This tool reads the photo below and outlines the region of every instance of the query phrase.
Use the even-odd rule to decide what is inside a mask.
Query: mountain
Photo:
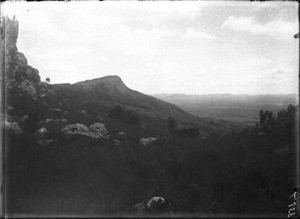
[[[22,121],[29,116],[30,126],[32,131],[42,127],[47,120],[66,120],[68,124],[81,123],[88,126],[93,123],[98,122],[103,122],[108,127],[109,131],[120,131],[125,130],[136,136],[144,136],[164,134],[168,133],[167,118],[172,117],[179,122],[179,127],[188,127],[199,128],[200,135],[209,135],[214,133],[225,134],[241,130],[242,126],[236,123],[212,118],[200,118],[194,115],[190,114],[173,104],[167,102],[131,89],[126,86],[120,77],[116,76],[108,76],[90,80],[83,81],[73,84],[50,84],[46,82],[41,82],[38,70],[28,65],[27,60],[24,54],[18,51],[17,44],[19,24],[17,20],[7,18],[5,21],[5,31],[3,51],[6,57],[3,70],[6,74],[5,97],[6,100],[5,113],[22,126]],[[111,117],[113,110],[120,110],[114,112],[118,115],[113,118]],[[23,125],[22,129],[27,130],[29,126]]]
[[[274,112],[277,112],[290,104],[295,105],[298,101],[297,95],[290,94],[266,95],[247,95],[219,94],[191,95],[179,94],[158,94],[154,96],[160,99],[176,105],[188,112],[192,114],[200,117],[213,118],[221,118],[230,121],[239,122],[243,124],[249,125],[253,125],[259,120],[258,116],[261,109],[266,110],[270,110]]]
[[[220,133],[227,133],[239,130],[241,127],[233,123],[230,123],[219,120],[200,118],[190,114],[181,109],[174,104],[169,103],[131,89],[126,86],[120,77],[116,76],[107,76],[100,78],[80,82],[73,84],[58,84],[52,85],[52,89],[58,96],[62,97],[67,104],[85,110],[93,110],[106,117],[112,108],[119,105],[128,110],[134,111],[139,115],[142,127],[155,128],[152,126],[163,126],[163,125],[168,117],[173,117],[177,120],[184,126],[199,127],[202,134],[207,135],[216,131]]]

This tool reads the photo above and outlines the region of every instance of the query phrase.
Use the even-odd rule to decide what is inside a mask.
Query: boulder
[[[82,135],[93,138],[102,139],[108,139],[108,137],[106,134],[108,133],[106,129],[104,124],[99,123],[95,123],[90,126],[90,129],[88,129],[85,125],[78,123],[74,124],[70,124],[66,126],[63,128],[63,132],[68,135]]]
[[[155,141],[159,139],[154,137],[150,137],[148,138],[142,138],[140,139],[140,143],[145,146],[146,146]]]
[[[121,137],[125,137],[126,135],[126,133],[124,132],[118,132],[118,136]]]
[[[20,120],[19,122],[22,123],[28,120],[29,118],[29,116],[28,115],[24,115]]]
[[[134,209],[139,213],[155,213],[167,211],[172,210],[170,209],[171,205],[170,202],[165,200],[163,197],[152,197],[149,201],[145,201],[137,204],[134,206]]]
[[[103,122],[104,121],[103,117],[99,114],[98,113],[97,118],[98,120]]]
[[[149,211],[162,211],[166,209],[166,204],[167,204],[164,198],[162,197],[153,197],[147,202],[146,206],[146,210]]]
[[[135,205],[134,208],[138,213],[142,213],[145,212],[145,204],[143,203],[139,203]]]
[[[121,145],[120,144],[120,140],[116,139],[114,139],[114,144],[117,146]]]
[[[15,121],[11,118],[12,117],[7,114],[1,114],[1,118],[2,117],[4,116],[4,120],[8,122],[12,123]]]
[[[98,133],[104,136],[108,134],[108,132],[104,124],[102,123],[93,123],[90,127],[89,126],[90,130]]]
[[[38,83],[40,82],[40,78],[38,70],[31,67],[32,66],[27,66],[26,73],[25,71],[26,75],[26,78],[30,81],[35,82],[33,83]]]
[[[7,106],[7,110],[8,112],[12,112],[15,108],[11,107],[12,106]]]
[[[38,133],[43,134],[47,132],[47,129],[44,127],[40,129],[39,128]]]
[[[63,131],[70,134],[77,134],[75,133],[81,134],[83,132],[87,132],[90,130],[83,124],[77,123],[75,124],[70,124],[65,127],[64,127]]]
[[[88,110],[81,110],[82,113],[86,115],[88,114]]]
[[[18,135],[22,134],[22,131],[18,123],[16,122],[11,122],[5,121],[4,124],[5,131],[6,129],[7,131]]]
[[[17,52],[15,56],[15,60],[16,59],[18,64],[28,65],[27,64],[27,60],[24,54],[19,52]]]
[[[47,124],[52,123],[58,124],[59,123],[66,124],[67,122],[67,120],[65,119],[46,119],[46,121],[45,121]]]
[[[37,93],[36,95],[36,90],[34,86],[33,82],[27,80],[23,80],[25,81],[22,81],[20,85],[18,87],[22,92],[31,97],[34,99],[36,99]]]

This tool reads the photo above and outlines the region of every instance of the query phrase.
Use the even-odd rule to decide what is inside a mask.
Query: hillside
[[[224,121],[214,119],[200,118],[185,112],[174,104],[171,104],[153,97],[128,88],[123,82],[121,78],[117,76],[107,76],[100,78],[80,82],[73,84],[56,84],[51,86],[54,92],[60,97],[64,99],[65,103],[83,110],[89,110],[91,109],[106,117],[111,109],[116,106],[120,105],[128,110],[132,110],[139,114],[142,127],[154,128],[153,127],[163,126],[163,124],[168,117],[173,117],[185,126],[200,127],[201,134],[206,135],[216,132],[223,134],[229,133],[232,131],[238,131],[242,126]]]
[[[184,110],[196,116],[208,118],[221,118],[225,120],[237,122],[247,125],[254,125],[259,121],[258,113],[261,109],[265,110],[269,110],[277,112],[290,104],[297,105],[297,95],[251,95],[218,94],[196,95],[172,94],[159,94],[155,95],[152,95],[159,99],[166,101],[170,103],[175,104]]]

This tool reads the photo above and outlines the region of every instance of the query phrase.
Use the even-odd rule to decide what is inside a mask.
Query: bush
[[[109,117],[114,120],[125,123],[129,125],[131,125],[140,124],[139,117],[137,113],[131,110],[129,110],[125,109],[118,105],[112,108],[109,113]]]

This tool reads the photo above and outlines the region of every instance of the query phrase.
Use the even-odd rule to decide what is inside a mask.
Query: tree
[[[175,129],[178,124],[177,120],[176,120],[172,117],[168,117],[167,120],[167,125],[169,130],[171,134],[174,134]]]

